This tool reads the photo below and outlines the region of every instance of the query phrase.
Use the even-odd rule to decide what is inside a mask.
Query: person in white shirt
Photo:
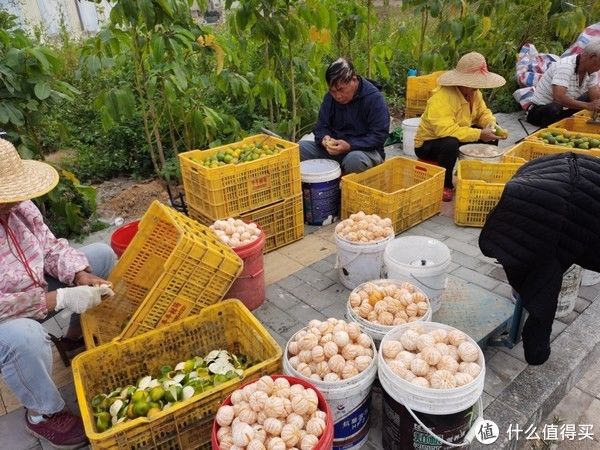
[[[581,54],[563,58],[549,67],[536,86],[530,107],[527,114],[527,121],[535,126],[545,127],[557,121],[570,116],[576,112],[585,109],[593,111],[600,111],[600,90],[598,74],[600,67],[600,39],[589,42]]]

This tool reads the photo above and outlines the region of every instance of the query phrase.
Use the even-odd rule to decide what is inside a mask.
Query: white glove
[[[57,291],[55,311],[66,309],[76,313],[81,314],[87,310],[96,306],[100,303],[103,296],[112,296],[115,294],[108,285],[99,285],[97,286],[81,286],[59,289]]]

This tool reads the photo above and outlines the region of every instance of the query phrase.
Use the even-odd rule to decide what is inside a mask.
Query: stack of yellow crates
[[[210,432],[215,413],[223,399],[243,383],[281,370],[281,348],[243,303],[235,299],[222,300],[242,270],[243,261],[206,226],[155,200],[140,222],[138,231],[109,277],[116,295],[83,314],[81,320],[87,350],[76,357],[72,363],[76,392],[85,430],[93,449],[167,448],[171,449],[210,448]],[[178,401],[150,417],[140,415],[106,429],[98,429],[97,422],[98,406],[93,399],[138,384],[141,378],[147,376],[158,377],[164,365],[174,367],[177,363],[221,349],[246,357],[250,364],[239,377],[195,391],[190,398],[178,397]]]
[[[195,150],[180,154],[180,164],[189,216],[208,226],[216,220],[236,217],[248,222],[254,222],[262,228],[266,235],[265,253],[303,238],[304,231],[303,208],[298,144],[267,135],[255,135],[235,143],[207,150]],[[203,164],[208,158],[224,153],[229,149],[241,149],[249,146],[268,146],[272,149],[276,149],[273,154],[250,161],[211,167]]]
[[[87,349],[118,339],[127,339],[169,324],[193,314],[198,314],[203,308],[221,300],[242,270],[243,262],[233,250],[222,242],[209,228],[155,200],[141,220],[138,231],[108,278],[116,295],[83,314],[81,320]]]
[[[427,75],[408,77],[407,80],[406,95],[405,114],[405,118],[410,118],[420,116],[424,111],[428,100],[431,96],[434,90],[438,87],[437,80],[445,71],[438,71]]]

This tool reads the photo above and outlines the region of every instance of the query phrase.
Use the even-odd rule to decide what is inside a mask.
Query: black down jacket
[[[497,259],[504,267],[509,283],[520,295],[529,315],[523,331],[523,340],[526,359],[532,364],[542,364],[550,355],[549,337],[564,273],[573,263],[594,271],[600,271],[600,158],[572,153],[562,153],[533,160],[523,166],[507,184],[499,203],[489,215],[480,235],[479,246],[484,255]]]

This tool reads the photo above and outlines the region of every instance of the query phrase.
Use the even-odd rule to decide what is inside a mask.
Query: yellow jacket
[[[420,122],[415,139],[415,148],[421,147],[424,141],[445,137],[455,137],[462,142],[474,142],[479,140],[481,129],[472,128],[473,125],[483,128],[495,121],[493,114],[487,107],[479,90],[474,93],[473,106],[472,111],[467,101],[457,87],[451,86],[442,86],[437,89],[428,101]]]

